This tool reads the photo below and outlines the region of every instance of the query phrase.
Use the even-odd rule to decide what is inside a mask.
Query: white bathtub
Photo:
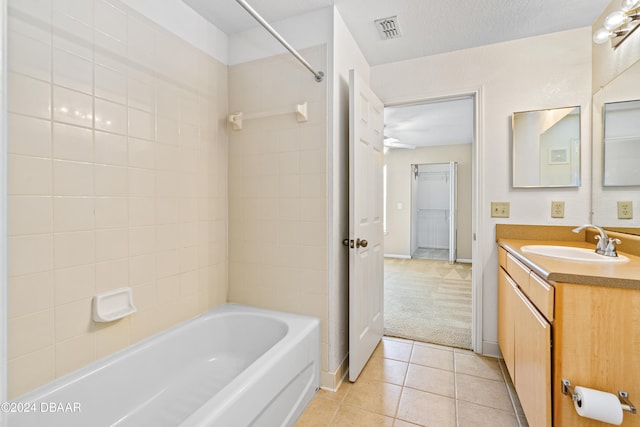
[[[69,427],[128,426],[143,427],[180,426],[184,427],[207,426],[291,426],[315,394],[319,386],[319,320],[314,318],[227,303],[196,318],[178,325],[78,370],[5,404],[2,411],[7,413],[9,427]]]

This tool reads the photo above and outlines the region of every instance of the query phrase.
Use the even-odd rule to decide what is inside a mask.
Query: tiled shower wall
[[[241,112],[245,114],[289,112],[262,118],[244,120],[242,130],[229,130],[229,301],[315,316],[321,319],[322,371],[328,371],[328,288],[327,137],[327,80],[320,83],[289,54],[286,54],[229,67],[229,86],[230,112]],[[324,45],[300,51],[316,69],[327,71],[327,47]],[[307,101],[309,110],[307,122],[298,123],[293,113],[295,105]]]
[[[227,112],[227,67],[114,0],[9,0],[9,194],[8,377],[9,397],[14,397],[227,300],[227,140],[225,119]],[[137,314],[105,325],[91,321],[91,296],[124,286],[132,287]]]

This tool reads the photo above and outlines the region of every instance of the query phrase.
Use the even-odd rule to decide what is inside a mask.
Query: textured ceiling
[[[592,25],[608,4],[609,0],[375,0],[246,0],[254,9],[277,29],[277,21],[335,5],[370,65],[376,65],[486,45]],[[403,144],[419,146],[471,143],[473,128],[473,104],[471,98],[408,106],[385,108],[385,135],[396,138]],[[234,0],[182,0],[227,34],[231,35],[260,25]],[[402,37],[382,41],[373,20],[397,15]],[[295,49],[297,40],[287,40]]]
[[[249,0],[249,4],[270,23],[302,14],[321,8],[335,5],[370,64],[375,65],[544,34],[588,26],[592,24],[609,3],[608,0],[401,0]],[[228,35],[258,26],[255,20],[234,0],[182,0]],[[373,21],[394,15],[398,17],[402,37],[389,40],[381,40]],[[296,40],[287,41],[296,47]]]

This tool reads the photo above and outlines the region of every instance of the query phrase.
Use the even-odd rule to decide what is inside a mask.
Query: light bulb
[[[621,9],[625,12],[627,12],[636,8],[640,7],[640,0],[623,0],[622,2]]]
[[[612,30],[627,22],[628,22],[629,18],[624,12],[619,10],[611,13],[605,19],[603,23],[604,28],[608,30]]]
[[[594,43],[598,44],[602,44],[606,42],[610,39],[611,35],[610,31],[606,29],[601,27],[593,33],[593,39]]]

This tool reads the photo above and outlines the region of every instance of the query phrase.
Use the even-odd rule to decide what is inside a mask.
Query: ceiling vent
[[[386,18],[380,19],[374,21],[380,35],[381,39],[386,40],[400,37],[401,33],[399,27],[397,16],[394,16]]]

